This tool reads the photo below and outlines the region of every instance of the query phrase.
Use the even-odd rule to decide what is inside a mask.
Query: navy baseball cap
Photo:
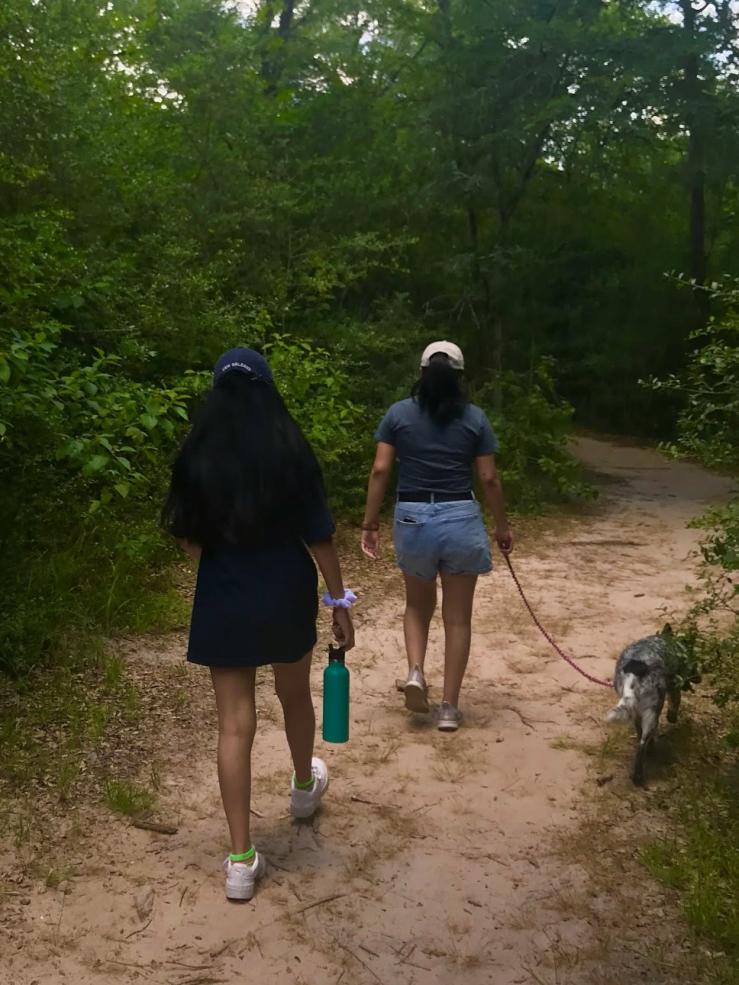
[[[214,387],[226,373],[234,371],[242,373],[252,378],[273,384],[273,377],[269,365],[263,356],[254,350],[246,347],[238,347],[228,351],[221,355],[214,367],[213,383]]]

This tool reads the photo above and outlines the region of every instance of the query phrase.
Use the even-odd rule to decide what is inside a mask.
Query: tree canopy
[[[437,335],[457,339],[467,352],[472,386],[508,437],[510,485],[523,503],[537,477],[562,492],[580,489],[562,450],[572,414],[582,426],[668,437],[676,413],[638,381],[679,371],[712,313],[710,283],[721,274],[737,275],[739,161],[736,16],[731,0],[658,2],[643,0],[254,0],[4,0],[0,13],[0,550],[28,560],[24,584],[36,584],[29,571],[79,542],[80,530],[60,523],[74,503],[93,542],[111,545],[104,523],[135,529],[133,557],[151,558],[154,527],[143,538],[139,518],[154,515],[166,461],[206,370],[223,349],[237,342],[272,347],[291,403],[309,430],[346,501],[357,488],[373,420],[386,402],[406,392],[422,345]],[[60,564],[58,585],[81,584],[65,574],[75,566]],[[99,546],[115,570],[121,551]],[[682,273],[693,285],[686,291],[669,272]],[[16,641],[28,632],[27,619],[19,617]]]

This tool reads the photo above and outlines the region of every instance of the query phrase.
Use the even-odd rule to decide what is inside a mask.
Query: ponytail
[[[412,393],[423,413],[427,413],[437,426],[443,427],[463,414],[467,403],[461,372],[452,367],[446,355],[439,353],[431,357],[428,366],[422,369],[420,380],[415,384]]]

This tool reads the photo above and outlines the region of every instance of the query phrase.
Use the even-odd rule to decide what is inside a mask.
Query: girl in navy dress
[[[255,698],[256,667],[271,664],[294,768],[290,789],[290,806],[293,816],[305,818],[313,815],[329,784],[326,763],[313,756],[315,721],[309,679],[312,651],[316,643],[317,591],[316,561],[328,588],[324,601],[333,608],[333,634],[345,649],[354,646],[354,632],[348,608],[353,595],[345,591],[333,537],[335,527],[326,503],[320,467],[311,448],[277,391],[267,362],[254,350],[239,347],[224,354],[216,364],[212,388],[175,462],[164,512],[165,525],[199,564],[187,660],[210,668],[218,714],[218,776],[233,849],[225,862],[227,898],[250,899],[265,862],[252,844],[250,830],[251,751],[256,729]]]

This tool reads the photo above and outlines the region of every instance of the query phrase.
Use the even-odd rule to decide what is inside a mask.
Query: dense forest
[[[0,14],[0,547],[0,667],[17,674],[37,664],[73,626],[145,628],[166,619],[167,597],[148,591],[167,551],[157,527],[158,504],[170,456],[215,357],[233,343],[266,349],[290,403],[322,456],[336,509],[349,510],[360,494],[375,422],[386,402],[408,392],[421,346],[432,337],[452,337],[466,349],[473,393],[492,413],[503,438],[502,462],[514,509],[535,506],[547,497],[588,493],[564,445],[571,424],[658,439],[675,439],[675,422],[704,442],[705,363],[694,359],[735,298],[724,279],[739,275],[739,104],[736,15],[730,0],[702,3],[635,0],[317,0],[226,3],[215,0],[4,0]],[[714,338],[708,352],[723,354],[708,385],[724,380],[734,347]],[[735,404],[718,437],[734,453]],[[674,378],[693,365],[693,398]]]

